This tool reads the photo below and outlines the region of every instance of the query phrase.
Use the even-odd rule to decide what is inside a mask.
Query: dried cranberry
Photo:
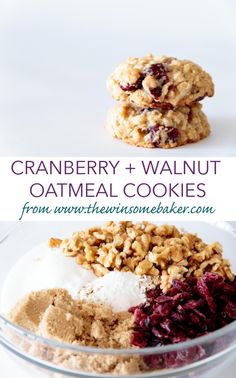
[[[173,297],[167,295],[167,293],[165,296],[161,296],[162,295],[158,294],[161,295],[156,298],[154,298],[156,305],[159,304],[165,303],[168,302],[173,301]]]
[[[229,301],[226,305],[225,309],[224,310],[224,311],[229,318],[234,319],[236,320],[236,303],[231,302]]]
[[[142,332],[134,331],[133,332],[131,336],[131,344],[132,344],[141,348],[143,348],[147,346],[148,344],[148,335],[146,335]]]
[[[167,316],[171,313],[173,304],[168,302],[166,303],[160,304],[155,307],[154,313],[160,317]]]
[[[159,98],[161,94],[163,85],[167,83],[169,81],[166,70],[163,64],[161,63],[156,63],[151,65],[146,69],[143,72],[140,76],[135,83],[124,83],[126,84],[121,83],[119,84],[121,89],[124,91],[132,92],[142,88],[142,82],[145,77],[151,75],[149,76],[154,76],[157,81],[158,79],[159,85],[155,88],[150,89],[150,92],[156,100],[157,99]]]
[[[200,328],[201,328],[203,324],[202,325],[202,321],[201,317],[198,316],[200,315],[194,312],[189,312],[189,314],[188,314],[192,324],[195,326],[199,327]]]
[[[164,358],[164,366],[170,368],[177,368],[183,366],[187,364],[192,363],[201,359],[205,356],[205,350],[200,346],[195,346],[197,347],[192,347],[187,349],[176,352],[171,352],[166,354]]]
[[[173,331],[172,338],[172,343],[176,343],[183,342],[187,340],[186,336],[183,331],[178,330],[176,329],[174,333]]]
[[[155,63],[150,66],[144,71],[144,75],[147,76],[154,76],[157,81],[158,79],[158,83],[159,85],[155,88],[150,89],[150,92],[155,99],[158,99],[161,95],[162,91],[162,87],[169,81],[166,70],[163,64],[161,63]]]
[[[144,75],[147,76],[154,76],[155,78],[155,79],[159,80],[164,84],[168,82],[168,78],[166,70],[163,64],[161,63],[155,63],[151,65],[144,70]]]
[[[175,142],[179,139],[180,135],[180,134],[177,128],[170,126],[165,126],[160,124],[160,125],[153,126],[149,127],[150,138],[151,142],[153,142],[157,147],[160,143],[161,141],[162,140],[158,138],[158,134],[161,130],[162,131],[166,133],[166,142]]]
[[[159,286],[147,292],[147,301],[143,304],[131,309],[135,319],[135,324],[131,341],[133,345],[140,347],[151,347],[157,345],[166,345],[181,342],[204,335],[209,332],[214,331],[236,320],[236,279],[232,282],[226,280],[216,273],[207,272],[199,279],[189,277],[183,281],[173,280],[173,287],[165,293],[162,293]],[[160,367],[164,368],[177,367],[196,361],[202,358],[207,351],[199,347],[195,347],[178,352],[171,352],[161,356],[149,356],[145,357],[145,362],[151,367],[155,368]]]
[[[176,352],[172,352],[166,353],[162,355],[149,355],[144,357],[144,361],[150,368],[154,369],[173,368],[177,368],[194,362],[199,360],[203,358],[206,354],[205,350],[200,346],[194,346],[196,347],[192,347]]]
[[[203,282],[210,284],[212,283],[214,286],[214,288],[222,287],[224,285],[224,281],[223,277],[215,273],[210,272],[206,272],[202,278]]]
[[[149,326],[155,326],[157,323],[158,325],[158,323],[160,319],[160,315],[158,315],[158,314],[154,312],[153,314],[148,317],[149,321]]]
[[[161,355],[147,355],[149,356],[144,356],[144,362],[151,368],[156,369],[160,369],[164,367],[164,363],[163,358]]]
[[[183,322],[187,319],[186,318],[185,314],[182,314],[178,312],[172,312],[171,317],[172,320],[178,322]]]
[[[150,92],[155,99],[158,99],[161,95],[162,91],[162,87],[155,87],[157,88],[150,89]]]
[[[204,96],[200,96],[194,101],[198,102],[204,99],[206,97]]]
[[[199,292],[200,295],[205,299],[208,304],[209,308],[209,309],[213,314],[216,310],[216,305],[213,298],[210,293],[209,289],[206,283],[205,283],[203,278],[197,282],[197,288]]]
[[[160,294],[161,296],[162,291],[160,287],[158,286],[154,287],[156,288],[151,289],[146,293],[146,297],[152,299],[150,298],[154,299],[159,297]]]
[[[168,336],[165,331],[157,327],[153,327],[152,329],[152,333],[157,339],[157,340],[161,339],[162,341],[163,343],[166,338],[168,341]]]
[[[182,293],[178,293],[173,297],[172,298],[173,301],[175,306],[183,302],[183,300],[188,300],[192,299],[192,294],[188,292],[180,292]]]
[[[194,309],[204,305],[204,300],[202,299],[199,299],[195,300],[190,300],[182,307],[186,310],[190,309],[194,310]]]
[[[173,324],[172,320],[168,319],[163,320],[160,324],[161,328],[167,331],[167,333],[171,333],[173,328]]]
[[[191,292],[191,288],[187,282],[182,281],[174,279],[172,282],[173,287],[177,289],[180,292]]]
[[[121,84],[120,82],[120,86],[122,90],[132,92],[137,90],[141,88],[142,86],[143,75],[141,75],[137,80],[135,83],[129,84],[131,83]]]
[[[137,308],[136,310],[135,308],[134,315],[138,322],[141,327],[145,327],[148,316],[139,308]]]

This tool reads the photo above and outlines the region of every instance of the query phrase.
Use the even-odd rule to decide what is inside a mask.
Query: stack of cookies
[[[199,141],[209,135],[210,129],[207,118],[201,109],[200,101],[207,96],[212,97],[214,93],[214,85],[211,76],[195,63],[187,60],[180,60],[170,57],[149,55],[143,58],[129,58],[127,62],[120,65],[108,79],[108,88],[114,99],[118,101],[117,106],[109,112],[107,126],[115,137],[121,139],[125,142],[136,146],[150,148],[171,148]]]

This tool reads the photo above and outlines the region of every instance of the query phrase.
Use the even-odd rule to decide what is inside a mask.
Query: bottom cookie
[[[107,122],[107,128],[111,131],[113,136],[125,142],[139,147],[154,148],[171,148],[187,144],[196,142],[206,137],[210,134],[210,127],[207,118],[200,108],[202,107],[198,102],[190,106],[185,106],[171,110],[151,109],[139,109],[129,105],[119,104],[109,111]]]

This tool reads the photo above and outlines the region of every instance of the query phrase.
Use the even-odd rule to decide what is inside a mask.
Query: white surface
[[[235,141],[236,137],[235,76],[236,44],[236,2],[232,0],[200,0],[196,1],[182,0],[177,1],[165,0],[79,0],[34,0],[1,0],[0,27],[0,155],[43,155],[146,156],[180,156],[189,155],[204,156],[236,155]],[[150,52],[194,60],[211,73],[216,84],[216,97],[204,100],[204,108],[212,125],[212,135],[202,142],[172,150],[148,150],[129,146],[111,138],[103,127],[107,110],[112,103],[105,86],[106,78],[116,65],[130,56],[141,56]]]

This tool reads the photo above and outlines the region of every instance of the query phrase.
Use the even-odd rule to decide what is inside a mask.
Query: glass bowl
[[[214,371],[219,372],[220,367],[224,368],[226,362],[230,363],[232,358],[236,355],[236,322],[209,334],[186,342],[165,346],[140,349],[101,349],[61,343],[51,339],[45,339],[9,322],[4,314],[0,314],[0,341],[3,347],[29,370],[31,366],[38,369],[33,374],[43,371],[50,376],[56,377],[115,377],[113,375],[139,377],[188,377],[209,376],[212,370],[212,377],[216,377]],[[19,224],[0,224],[0,250],[1,262],[0,266],[1,288],[10,269],[19,258],[36,244],[48,240],[51,236],[64,237],[69,236],[73,231],[86,228],[98,223],[81,222],[53,223],[28,222]],[[225,256],[231,260],[234,272],[236,270],[236,256],[235,252],[236,236],[231,226],[227,223],[217,223],[213,224],[198,222],[168,222],[186,230],[197,233],[207,242],[219,241],[223,245]],[[168,359],[170,367],[163,369],[156,368],[163,358]],[[141,372],[137,370],[137,366],[144,366],[144,361],[149,362]],[[118,365],[119,373],[115,372]],[[164,222],[154,222],[160,224]]]

